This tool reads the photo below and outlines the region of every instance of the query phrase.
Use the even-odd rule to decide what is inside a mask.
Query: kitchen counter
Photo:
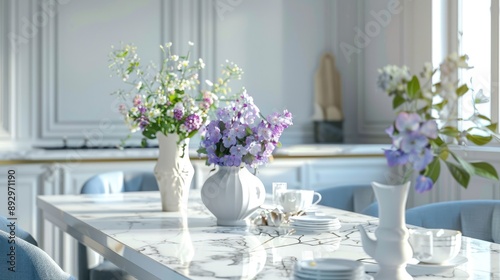
[[[43,162],[76,161],[136,161],[155,160],[158,155],[158,148],[134,148],[121,150],[115,149],[72,149],[56,150],[34,149],[10,151],[0,151],[0,164],[35,163]],[[284,147],[276,150],[274,154],[274,158],[327,157],[378,157],[383,155],[383,148],[389,148],[389,145],[367,144],[302,144]],[[201,159],[193,147],[189,152],[191,159]]]

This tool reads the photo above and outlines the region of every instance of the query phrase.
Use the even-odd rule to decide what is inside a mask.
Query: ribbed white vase
[[[219,166],[217,171],[204,182],[201,191],[201,197],[204,204],[217,219],[217,225],[224,226],[243,226],[248,225],[249,221],[247,219],[252,213],[264,203],[265,197],[265,189],[260,179],[251,173],[244,167],[237,167]]]
[[[194,173],[194,169],[189,157],[189,138],[184,140],[178,145],[179,136],[176,134],[169,134],[165,135],[160,132],[156,133],[159,145],[159,156],[154,169],[154,173],[157,180],[159,189],[161,194],[162,210],[168,212],[174,212],[186,209],[189,196],[189,192]],[[182,148],[185,143],[185,149]]]

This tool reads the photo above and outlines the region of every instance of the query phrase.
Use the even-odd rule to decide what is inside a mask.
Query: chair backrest
[[[20,227],[16,224],[15,229],[15,236],[24,240],[35,246],[38,246],[38,244],[31,234],[27,232]],[[10,233],[12,229],[11,226],[11,221],[9,221],[6,217],[0,216],[0,230],[5,232]]]
[[[338,186],[317,190],[322,195],[322,199],[319,204],[332,207],[354,212],[360,213],[373,202],[375,198],[373,190],[371,185],[349,185],[345,186]]]
[[[406,210],[406,222],[409,224],[429,228],[440,228],[460,230],[464,236],[475,238],[497,243],[500,243],[500,201],[494,200],[467,200],[463,201],[451,201],[428,204]]]
[[[48,279],[55,280],[74,280],[75,278],[65,272],[55,263],[53,259],[42,250],[36,246],[19,238],[15,238],[15,244],[9,242],[10,233],[0,231],[0,259],[0,268],[2,272],[2,279],[19,279],[44,280]],[[15,262],[10,263],[11,246],[15,247]],[[15,266],[15,272],[9,271],[11,264]]]
[[[114,172],[103,173],[92,177],[86,181],[82,187],[81,192],[83,194],[103,194],[138,191],[153,191],[158,190],[157,180],[152,172],[133,172],[125,174],[123,171],[116,171]]]

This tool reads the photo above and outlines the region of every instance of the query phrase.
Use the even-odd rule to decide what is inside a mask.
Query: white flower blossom
[[[158,101],[158,104],[162,105],[166,104],[167,100],[166,96],[164,95],[160,95],[158,98],[157,103]]]

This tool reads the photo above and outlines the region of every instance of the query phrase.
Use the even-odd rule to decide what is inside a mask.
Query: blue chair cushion
[[[15,231],[15,236],[16,236],[26,241],[35,246],[39,246],[38,245],[36,241],[31,234],[27,232],[18,226],[16,224]],[[6,217],[0,216],[0,230],[4,231],[5,232],[10,233],[11,231],[10,225],[11,221],[9,221]]]
[[[19,238],[15,238],[15,244],[8,243],[10,234],[3,231],[0,231],[0,259],[1,279],[10,279],[14,280],[19,279],[42,280],[76,280],[74,277],[65,272],[42,250],[36,246]],[[9,255],[11,251],[11,246],[15,246],[15,271],[9,271],[9,269],[14,263],[10,263],[11,259]]]

